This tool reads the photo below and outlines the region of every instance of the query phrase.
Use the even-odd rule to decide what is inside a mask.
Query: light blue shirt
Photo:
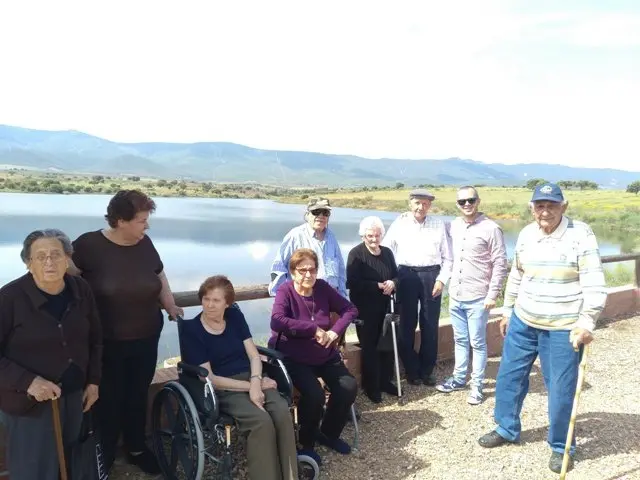
[[[285,236],[271,267],[271,272],[273,279],[270,283],[268,288],[270,296],[275,296],[276,292],[280,285],[291,279],[289,272],[289,261],[294,251],[300,248],[308,248],[314,251],[318,257],[318,278],[323,279],[340,292],[343,297],[347,298],[346,285],[346,270],[339,244],[335,236],[328,227],[325,231],[324,240],[318,240],[313,229],[306,223],[290,230]]]

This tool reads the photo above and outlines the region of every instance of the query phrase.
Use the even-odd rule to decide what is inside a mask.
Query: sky
[[[265,149],[316,151],[379,158],[467,158],[490,163],[545,163],[640,170],[640,2],[608,0],[496,0],[440,1],[324,0],[320,2],[286,1],[44,0],[3,0],[0,4],[0,123],[38,129],[77,130],[121,142],[156,141],[176,142],[227,141]]]

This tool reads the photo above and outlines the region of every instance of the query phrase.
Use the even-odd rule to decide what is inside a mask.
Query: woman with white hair
[[[382,331],[384,318],[389,310],[391,297],[396,288],[397,276],[397,268],[393,253],[389,248],[379,245],[386,229],[379,217],[369,215],[360,222],[359,233],[363,241],[349,252],[347,263],[347,285],[351,302],[358,308],[363,325],[356,328],[362,351],[362,386],[369,399],[375,403],[380,403],[382,399],[381,392],[397,396],[397,389],[391,382],[393,371],[393,354],[388,352],[379,352],[377,347]]]

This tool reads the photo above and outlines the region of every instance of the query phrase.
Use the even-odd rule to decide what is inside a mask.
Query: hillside
[[[400,182],[411,185],[420,184],[454,184],[521,185],[529,178],[542,176],[553,181],[564,179],[593,181],[605,187],[620,188],[639,178],[640,173],[612,169],[574,168],[560,165],[538,164],[518,165],[488,164],[466,159],[453,158],[440,160],[371,159],[347,155],[338,155],[308,152],[263,150],[226,142],[213,142],[185,144],[173,143],[119,143],[75,131],[47,131],[0,125],[0,166],[14,166],[42,170],[113,175],[126,174],[160,178],[181,178],[202,181],[225,182],[254,182],[284,185],[380,185]]]

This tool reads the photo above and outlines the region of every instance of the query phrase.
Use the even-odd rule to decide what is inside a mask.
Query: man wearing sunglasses
[[[457,206],[462,215],[452,221],[450,232],[452,240],[454,262],[449,288],[449,308],[455,343],[455,365],[453,375],[435,388],[444,393],[465,389],[469,359],[469,347],[473,350],[471,386],[467,401],[470,405],[477,405],[483,402],[483,384],[487,359],[487,346],[486,333],[489,311],[494,308],[507,274],[507,260],[505,244],[502,230],[498,224],[479,211],[480,198],[476,189],[471,186],[464,186],[457,191]]]
[[[317,277],[326,281],[340,293],[343,297],[348,298],[346,290],[346,269],[338,241],[332,231],[328,228],[329,218],[331,214],[331,205],[327,198],[321,197],[309,200],[305,214],[305,223],[290,230],[285,236],[271,267],[271,281],[269,285],[269,294],[274,297],[280,285],[289,280],[289,260],[294,251],[300,248],[308,248],[314,251],[318,257],[318,273]]]
[[[398,268],[398,279],[397,298],[400,305],[400,328],[401,332],[400,351],[408,382],[414,385],[423,384],[433,386],[437,383],[433,371],[437,362],[439,320],[441,305],[441,294],[451,274],[452,262],[450,238],[444,220],[427,215],[435,196],[423,189],[417,189],[410,192],[409,201],[410,211],[402,214],[392,223],[383,240],[382,244],[393,250]],[[416,325],[420,325],[420,350],[418,354],[414,348]],[[418,313],[418,302],[421,308]]]

